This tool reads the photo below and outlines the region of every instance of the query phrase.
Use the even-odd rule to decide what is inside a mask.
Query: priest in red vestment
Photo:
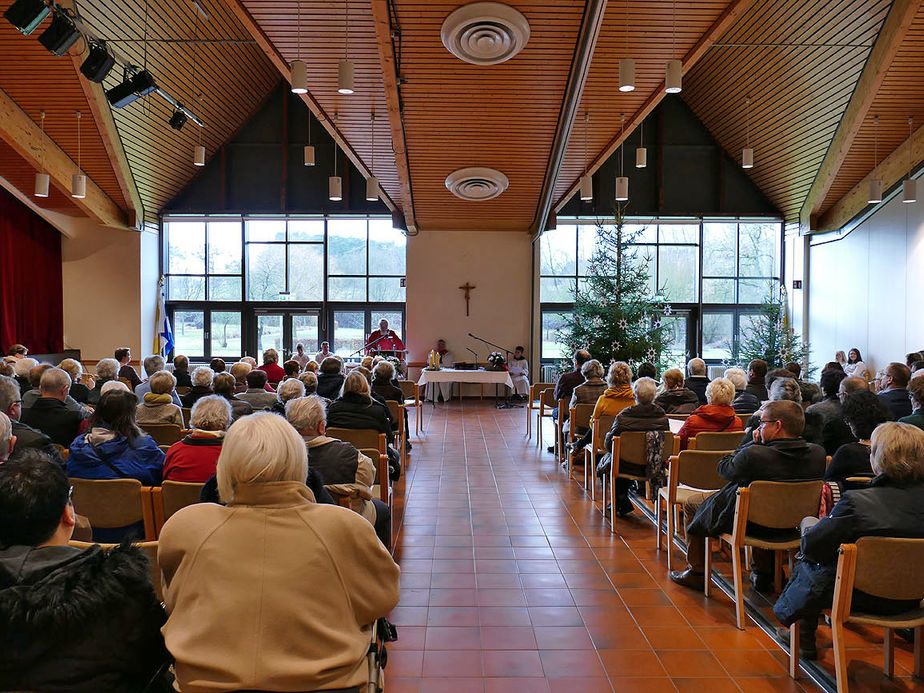
[[[405,347],[402,341],[394,331],[389,329],[387,320],[382,319],[379,324],[379,329],[371,332],[366,341],[366,352],[368,356],[374,354],[384,351],[404,351]],[[373,342],[383,337],[385,337],[373,345]]]

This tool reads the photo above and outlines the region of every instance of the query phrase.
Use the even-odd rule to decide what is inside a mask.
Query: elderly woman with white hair
[[[774,612],[785,626],[800,621],[800,655],[808,659],[816,658],[815,632],[821,612],[831,607],[839,547],[843,544],[851,544],[865,536],[924,538],[924,432],[910,424],[887,422],[877,426],[870,439],[870,461],[875,477],[867,488],[851,491],[844,494],[828,516],[820,520],[811,518],[804,521],[800,557],[791,577],[774,608]],[[854,591],[852,605],[854,611],[882,615],[898,614],[918,607],[921,599],[889,600]]]
[[[579,404],[595,404],[607,387],[607,382],[603,379],[604,371],[602,364],[595,358],[584,363],[579,370],[584,379],[583,383],[574,387],[568,409],[574,408]],[[570,417],[564,423],[563,430],[566,434],[570,432]],[[575,434],[585,435],[588,429],[584,427],[579,427],[575,430]]]
[[[271,406],[270,411],[284,417],[286,416],[286,404],[290,401],[299,398],[304,397],[305,393],[304,384],[296,378],[289,378],[280,384],[277,391],[277,401]]]
[[[258,413],[235,422],[227,434],[217,466],[218,489],[225,506],[205,502],[184,508],[169,518],[159,537],[158,561],[163,574],[168,621],[163,628],[166,645],[175,660],[176,686],[185,693],[252,691],[304,691],[354,689],[364,686],[368,675],[366,658],[373,622],[389,613],[399,600],[399,570],[368,521],[348,509],[317,503],[305,483],[308,467],[305,441],[285,419],[269,413]]]
[[[30,379],[30,371],[39,365],[38,361],[30,357],[23,357],[14,362],[13,366],[16,381],[19,385],[22,393],[28,392],[33,387]]]
[[[371,393],[373,397],[377,395],[384,403],[390,400],[400,403],[404,403],[404,394],[397,384],[395,366],[387,359],[381,359],[374,365],[371,386]],[[404,419],[404,426],[405,432],[409,430],[407,409],[403,411]],[[413,447],[410,440],[406,440],[406,447],[409,452]],[[398,422],[392,421],[393,430],[397,430]]]
[[[59,363],[58,367],[66,372],[70,376],[72,383],[68,394],[77,402],[83,404],[87,403],[90,391],[88,387],[81,382],[83,374],[83,368],[81,363],[74,359],[66,358]]]
[[[139,425],[150,424],[172,424],[184,428],[184,423],[181,409],[174,403],[172,394],[176,385],[176,379],[170,372],[162,370],[154,373],[144,384],[148,386],[149,391],[143,395],[143,402],[137,406],[136,420]]]
[[[755,395],[747,391],[748,380],[746,372],[740,368],[730,368],[725,370],[723,376],[732,382],[735,388],[735,397],[732,403],[733,409],[739,414],[750,414],[757,411],[760,408],[761,402]]]
[[[369,383],[363,374],[354,368],[344,381],[340,396],[327,407],[327,428],[334,427],[352,429],[371,429],[387,435],[390,472],[393,482],[400,476],[400,461],[397,452],[391,447],[394,442],[394,435],[390,416],[387,408],[372,398]]]
[[[191,408],[198,399],[215,394],[212,385],[215,374],[211,368],[205,366],[201,366],[194,369],[191,375],[192,388],[185,394],[180,397],[184,408]]]
[[[120,366],[119,362],[112,358],[104,358],[97,363],[96,370],[96,379],[94,387],[90,392],[88,396],[87,403],[94,406],[97,405],[102,394],[102,389],[103,385],[111,381],[116,381]]]
[[[791,373],[784,369],[776,369],[766,374],[766,384],[770,401],[791,401],[802,405],[802,390],[798,381],[791,377]],[[802,436],[808,442],[824,445],[824,428],[825,420],[823,415],[814,410],[805,412],[805,423]],[[752,431],[759,425],[761,413],[766,405],[765,401],[758,410],[748,419],[745,430]]]
[[[707,403],[694,410],[686,420],[678,433],[680,440],[680,450],[686,449],[690,438],[694,437],[700,432],[730,432],[743,431],[744,427],[731,405],[735,395],[735,387],[731,381],[725,378],[718,378],[708,383],[705,392]]]
[[[232,421],[232,412],[230,403],[223,396],[211,395],[199,399],[194,405],[190,414],[190,423],[193,430],[184,438],[171,446],[167,452],[164,468],[164,480],[203,483],[216,474],[216,466],[226,432]]]

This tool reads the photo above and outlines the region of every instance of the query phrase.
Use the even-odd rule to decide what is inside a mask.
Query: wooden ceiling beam
[[[682,60],[682,74],[687,74],[693,67],[708,51],[715,42],[749,10],[756,0],[733,0],[707,31],[687,53]],[[665,96],[663,80],[659,85],[648,97],[643,104],[631,117],[626,120],[625,127],[621,132],[615,135],[587,167],[587,173],[592,174],[598,170],[620,146],[625,138],[653,111]],[[579,176],[555,204],[554,210],[557,214],[578,190],[580,185]]]
[[[881,179],[884,190],[888,190],[907,176],[909,169],[909,146],[910,148],[910,160],[915,163],[912,168],[919,166],[924,159],[924,126],[921,126],[865,177],[846,194],[836,202],[822,215],[812,220],[812,233],[823,233],[841,230],[869,206],[868,199],[868,184],[871,179]]]
[[[388,0],[372,0],[371,4],[379,57],[383,75],[383,84],[387,103],[390,131],[401,196],[401,205],[407,227],[412,234],[418,231],[414,205],[401,99],[396,60],[393,42]]]
[[[871,51],[849,102],[800,212],[800,232],[810,233],[812,219],[819,211],[831,186],[834,182],[874,101],[905,36],[908,32],[920,5],[920,0],[894,0]]]
[[[71,178],[77,169],[76,164],[18,105],[5,91],[0,90],[0,137],[35,169],[40,170],[44,162],[44,167],[54,185],[68,194],[71,188]],[[119,228],[129,228],[128,215],[87,175],[86,198],[70,198],[79,209],[102,225]]]
[[[289,64],[243,4],[242,0],[228,0],[227,7],[251,36],[273,65],[283,77],[287,83],[291,83],[291,72]],[[373,175],[369,168],[336,125],[331,117],[310,92],[300,96],[312,113],[329,134],[337,145],[347,156],[353,165],[367,178]],[[385,190],[380,187],[380,195],[383,202],[392,210],[396,210],[397,206]]]

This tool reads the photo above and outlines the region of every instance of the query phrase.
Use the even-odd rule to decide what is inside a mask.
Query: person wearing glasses
[[[11,423],[11,434],[16,440],[16,452],[31,448],[38,449],[46,454],[63,470],[66,465],[57,448],[47,435],[24,424],[20,420],[22,413],[20,387],[11,377],[0,376],[0,413],[4,413]]]
[[[0,679],[4,690],[137,692],[170,690],[159,673],[166,671],[169,658],[160,630],[167,618],[151,583],[147,560],[139,548],[126,545],[107,551],[97,545],[84,549],[68,545],[77,519],[70,498],[71,489],[63,471],[41,452],[30,449],[0,465],[0,547],[0,648]]]
[[[682,571],[671,571],[670,576],[672,582],[702,591],[704,584],[705,537],[716,537],[732,531],[738,488],[747,486],[753,481],[795,482],[809,480],[820,480],[824,476],[826,455],[823,447],[805,441],[801,436],[806,421],[801,404],[786,400],[770,401],[764,406],[758,425],[735,452],[725,456],[718,463],[717,472],[730,483],[715,493],[693,493],[684,504],[684,516],[687,540],[687,568]],[[760,591],[767,591],[771,583],[772,553],[755,549],[752,553],[751,582]]]

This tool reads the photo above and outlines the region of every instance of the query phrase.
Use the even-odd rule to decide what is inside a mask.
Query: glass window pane
[[[330,219],[328,225],[329,273],[333,275],[366,275],[367,219]]]
[[[205,277],[170,276],[168,284],[168,300],[186,300],[196,301],[205,300]]]
[[[576,274],[576,240],[577,226],[565,225],[555,229],[549,230],[543,233],[540,238],[540,275],[545,276],[564,276]]]
[[[596,226],[582,226],[578,228],[578,246],[577,267],[578,275],[581,276],[588,274],[590,265],[596,245],[598,232]]]
[[[292,315],[293,354],[295,351],[294,346],[299,344],[303,345],[306,355],[314,355],[317,351],[320,345],[319,338],[319,320],[317,312],[312,314]]]
[[[324,220],[319,218],[317,219],[290,219],[288,222],[288,240],[293,241],[309,241],[322,243],[324,239]]]
[[[698,248],[694,246],[661,246],[659,252],[659,269],[658,278],[659,288],[664,294],[667,300],[675,302],[693,302],[697,301],[698,277]]]
[[[739,316],[739,324],[738,339],[739,349],[742,340],[746,338],[750,338],[756,323],[762,318],[756,314],[740,313]]]
[[[740,223],[739,228],[739,240],[740,276],[776,276],[779,272],[778,267],[780,227],[779,223],[766,222],[768,223]]]
[[[659,224],[659,243],[699,243],[699,224]]]
[[[286,300],[279,293],[285,289],[285,245],[247,244],[247,272],[248,300],[273,301]]]
[[[629,249],[627,256],[633,262],[647,267],[649,282],[649,294],[654,297],[657,292],[656,279],[657,247],[652,245],[638,245]]]
[[[739,297],[738,302],[742,304],[757,303],[762,303],[770,298],[772,288],[778,286],[778,281],[769,279],[743,279],[739,281]]]
[[[241,314],[237,312],[212,311],[211,315],[210,338],[211,357],[238,357],[243,354],[242,343],[242,327]]]
[[[569,303],[574,301],[574,285],[575,281],[573,277],[544,277],[540,279],[540,301],[547,303]]]
[[[368,300],[371,302],[404,302],[406,298],[406,292],[405,288],[401,286],[401,279],[398,277],[369,277],[369,296]]]
[[[174,316],[173,327],[175,347],[174,355],[204,356],[204,313],[200,311],[175,311]]]
[[[303,301],[323,301],[323,244],[290,244],[289,249],[289,264],[290,300]]]
[[[623,226],[624,231],[631,242],[638,243],[653,243],[657,242],[657,224],[627,224]]]
[[[167,252],[167,272],[173,274],[205,274],[205,222],[167,222],[166,227],[168,243]]]
[[[328,281],[328,298],[332,301],[366,301],[366,277],[330,277]]]
[[[286,223],[285,219],[247,219],[245,223],[246,237],[247,241],[286,241]]]
[[[565,346],[559,343],[557,333],[565,324],[566,313],[542,312],[541,339],[542,345],[540,358],[545,359],[558,359],[566,357]]]
[[[676,316],[666,316],[661,318],[661,324],[669,328],[668,334],[671,339],[667,352],[667,359],[670,367],[678,367],[684,371],[687,358],[687,335],[688,319],[686,315],[678,315]]]
[[[703,278],[703,303],[735,303],[735,279],[711,279]]]
[[[393,228],[391,219],[369,219],[369,275],[394,275],[403,276],[406,272],[406,237],[402,231]]]
[[[209,299],[217,301],[240,301],[242,293],[242,279],[238,277],[210,276],[208,285]]]
[[[737,250],[736,246],[737,232],[737,223],[705,223],[703,235],[703,276],[723,276],[730,277],[736,275],[736,266]]]
[[[241,222],[208,222],[208,244],[209,248],[208,269],[209,274],[241,274],[242,251]]]
[[[257,315],[257,350],[258,354],[270,348],[276,349],[281,354],[283,351],[283,315]]]
[[[733,333],[734,313],[729,312],[725,313],[703,313],[703,351],[702,355],[703,359],[724,360],[732,358]]]
[[[361,311],[334,311],[333,332],[331,343],[331,349],[335,352],[344,357],[362,348],[365,343],[365,313]]]

